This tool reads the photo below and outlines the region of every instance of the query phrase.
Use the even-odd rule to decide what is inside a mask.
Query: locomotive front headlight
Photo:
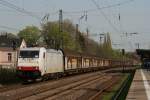
[[[35,67],[36,70],[39,70],[39,67]]]
[[[18,70],[22,70],[21,69],[20,65],[19,67],[17,67]]]

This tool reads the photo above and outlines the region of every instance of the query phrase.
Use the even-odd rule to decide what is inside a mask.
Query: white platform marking
[[[143,70],[141,70],[141,74],[143,79],[144,86],[146,91],[147,99],[150,100],[150,86],[143,72]]]

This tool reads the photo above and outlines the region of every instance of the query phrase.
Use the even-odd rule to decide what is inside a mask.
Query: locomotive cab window
[[[39,51],[20,51],[19,59],[20,58],[39,58]]]

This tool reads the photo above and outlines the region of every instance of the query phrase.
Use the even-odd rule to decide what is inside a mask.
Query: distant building
[[[17,61],[18,51],[20,47],[25,47],[26,45],[25,41],[23,39],[23,42],[20,41],[19,38],[10,37],[6,34],[7,35],[1,35],[0,38],[0,67],[9,68],[15,68],[15,67],[17,63]]]
[[[0,67],[10,68],[11,67],[15,67],[17,60],[17,50],[13,50],[13,48],[9,47],[0,47]]]

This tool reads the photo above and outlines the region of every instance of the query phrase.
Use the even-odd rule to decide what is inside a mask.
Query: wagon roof
[[[19,50],[40,50],[40,47],[28,47],[26,48],[22,48]]]
[[[70,56],[81,57],[81,53],[73,51],[74,50],[65,50],[67,49],[63,50],[65,56]]]
[[[72,50],[63,50],[63,51],[66,57],[67,56],[71,56],[78,57],[82,57],[80,56],[89,58],[91,57],[100,58],[102,59],[103,58],[97,55],[91,54],[86,52],[82,52],[81,54],[81,52],[77,52]]]

